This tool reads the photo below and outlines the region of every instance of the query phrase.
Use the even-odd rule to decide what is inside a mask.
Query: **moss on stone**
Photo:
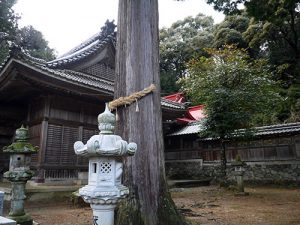
[[[36,153],[38,151],[38,147],[35,147],[33,146],[29,143],[19,142],[15,142],[8,146],[3,148],[3,152],[10,153]]]
[[[21,215],[9,215],[9,218],[16,221],[18,223],[16,224],[23,225],[32,225],[33,223],[33,221],[30,215],[28,214],[25,214]]]

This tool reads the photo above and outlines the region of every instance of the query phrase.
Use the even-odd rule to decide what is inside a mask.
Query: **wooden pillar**
[[[50,96],[48,96],[44,98],[44,111],[43,120],[41,124],[40,146],[40,149],[38,154],[37,173],[36,179],[35,182],[39,183],[43,183],[45,180],[45,170],[43,166],[43,165],[45,162],[45,154],[47,150],[46,148],[47,144],[48,126],[48,121],[50,114],[50,104],[51,100]]]

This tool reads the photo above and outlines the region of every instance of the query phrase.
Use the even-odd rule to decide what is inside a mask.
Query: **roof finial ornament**
[[[20,45],[19,45],[14,41],[8,41],[10,55],[16,57],[22,52],[22,49]]]
[[[102,27],[101,28],[101,32],[100,32],[102,37],[105,36],[109,35],[114,34],[116,26],[114,23],[114,20],[110,21],[108,20],[104,23],[106,24]]]

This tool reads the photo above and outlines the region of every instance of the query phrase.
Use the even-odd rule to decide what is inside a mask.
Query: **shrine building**
[[[30,143],[40,147],[40,151],[32,157],[32,168],[37,171],[35,182],[67,180],[77,179],[79,173],[87,171],[88,160],[81,157],[77,157],[73,148],[74,142],[80,140],[85,142],[93,135],[99,132],[97,126],[97,115],[104,111],[105,102],[113,101],[115,69],[116,38],[115,25],[111,22],[106,22],[105,26],[101,28],[100,32],[65,54],[52,61],[47,62],[43,60],[31,57],[27,52],[17,47],[11,48],[10,55],[1,67],[0,74],[0,174],[7,170],[9,163],[8,156],[2,153],[2,147],[8,145],[12,142],[14,131],[23,124],[30,127]],[[185,110],[185,105],[161,98],[163,121],[169,121],[181,116]]]

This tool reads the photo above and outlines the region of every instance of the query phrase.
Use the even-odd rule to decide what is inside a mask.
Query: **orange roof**
[[[186,115],[182,118],[177,118],[177,123],[184,124],[188,124],[186,123],[198,121],[204,118],[205,118],[204,109],[204,105],[198,105],[196,106],[189,107],[185,114]],[[174,94],[162,97],[164,99],[175,102],[180,103],[184,103],[185,101],[185,99],[184,94],[179,92]]]
[[[174,94],[162,97],[163,98],[167,100],[179,103],[183,103],[185,102],[185,98],[183,94],[184,93],[176,93]]]
[[[178,123],[182,124],[186,124],[190,122],[193,122],[198,121],[204,118],[205,118],[204,109],[204,105],[196,105],[198,106],[189,107],[185,115],[185,117],[176,119]]]
[[[189,107],[187,113],[186,113],[191,119],[198,120],[203,119],[205,117],[204,110],[204,105],[196,105],[198,106]]]

